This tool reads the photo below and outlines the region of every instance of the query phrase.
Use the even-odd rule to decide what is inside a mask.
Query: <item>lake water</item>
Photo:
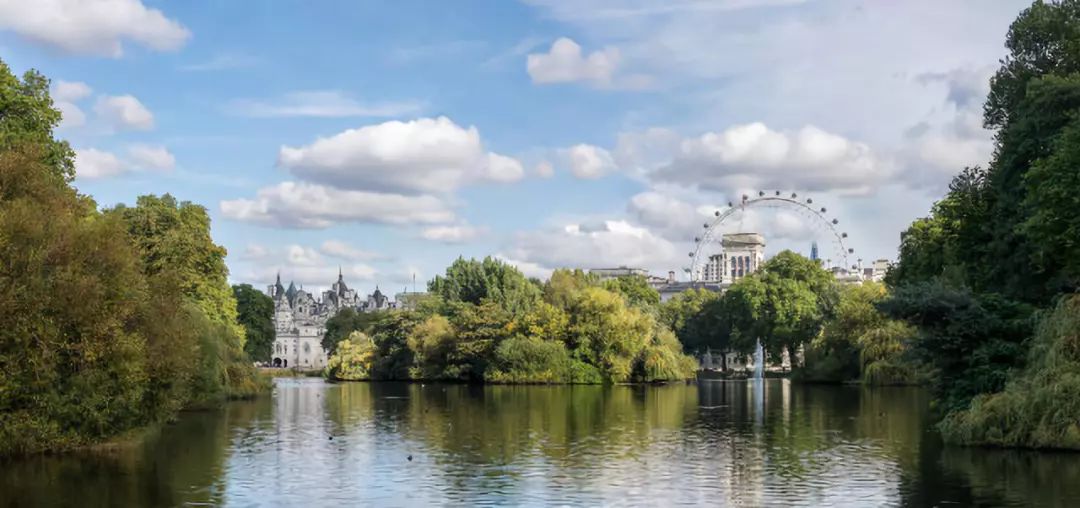
[[[328,384],[318,379],[278,379],[272,397],[233,403],[218,411],[189,412],[142,446],[107,454],[46,457],[0,462],[0,506],[166,506],[189,505],[274,506],[586,505],[841,506],[1080,506],[1080,454],[944,448],[928,426],[928,397],[922,389],[807,386],[776,379],[757,384],[738,381],[703,381],[693,386],[491,386],[379,383]]]

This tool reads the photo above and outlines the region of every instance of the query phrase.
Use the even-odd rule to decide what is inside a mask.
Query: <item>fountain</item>
[[[764,364],[765,359],[763,347],[759,338],[757,342],[754,354],[754,375],[751,382],[753,402],[754,407],[755,423],[760,426],[763,425],[765,408],[764,403],[765,395]]]
[[[759,338],[757,342],[754,357],[754,379],[763,379],[764,375],[764,353],[762,344]]]

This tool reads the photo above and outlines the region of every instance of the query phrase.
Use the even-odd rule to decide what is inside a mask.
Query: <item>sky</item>
[[[106,207],[163,192],[205,206],[212,218],[213,239],[227,248],[231,282],[266,287],[277,274],[309,289],[326,288],[341,272],[360,291],[418,289],[458,257],[498,256],[531,276],[546,277],[553,268],[632,266],[685,278],[696,239],[720,209],[761,192],[812,199],[825,221],[791,206],[740,209],[717,230],[762,232],[770,255],[787,248],[807,255],[816,240],[823,258],[840,260],[849,247],[848,264],[895,258],[901,231],[943,194],[951,177],[966,166],[985,165],[992,151],[992,133],[982,128],[982,105],[1010,23],[1029,2],[1006,0],[602,0],[318,1],[170,2],[147,0],[0,0],[0,57],[18,73],[34,68],[52,79],[52,98],[65,117],[57,133],[76,148],[76,187]],[[833,232],[848,234],[840,248]]]

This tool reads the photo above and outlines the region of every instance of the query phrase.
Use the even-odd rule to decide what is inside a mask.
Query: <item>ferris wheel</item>
[[[723,250],[722,244],[734,237],[744,237],[749,234],[741,231],[743,222],[750,211],[766,209],[776,209],[796,214],[805,219],[805,225],[813,230],[826,247],[822,261],[826,263],[825,269],[839,268],[855,270],[859,266],[850,264],[848,257],[854,255],[854,249],[847,246],[848,234],[838,229],[840,221],[836,218],[829,218],[827,208],[814,203],[813,198],[800,198],[797,193],[784,193],[777,191],[771,194],[759,190],[757,196],[743,195],[740,202],[729,202],[726,207],[715,211],[713,220],[703,223],[703,232],[694,239],[694,249],[689,254],[690,266],[685,268],[692,282],[708,281],[709,277],[705,277],[707,264],[714,262],[718,252]]]

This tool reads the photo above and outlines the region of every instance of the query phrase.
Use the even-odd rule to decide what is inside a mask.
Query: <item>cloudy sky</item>
[[[926,212],[952,176],[966,165],[986,164],[992,136],[981,128],[981,106],[1009,24],[1028,1],[994,0],[600,0],[322,1],[168,2],[148,0],[0,0],[0,55],[17,73],[34,67],[53,79],[53,98],[66,117],[59,133],[78,150],[76,186],[106,207],[145,193],[166,193],[205,205],[213,218],[214,239],[228,248],[232,281],[266,285],[277,272],[310,288],[329,285],[340,267],[360,290],[405,288],[415,275],[421,284],[457,257],[497,255],[531,275],[543,276],[555,267],[640,266],[661,274],[689,266],[687,252],[716,209],[758,190],[810,197],[838,223],[857,259],[895,258],[901,229]],[[738,214],[725,228],[763,232],[771,253],[787,247],[805,254],[817,239],[824,257],[832,256],[827,227],[788,209],[761,208]]]

